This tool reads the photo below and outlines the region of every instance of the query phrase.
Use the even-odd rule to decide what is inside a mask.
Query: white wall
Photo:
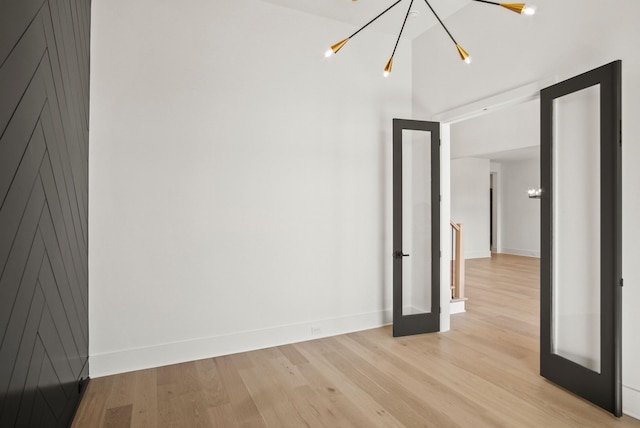
[[[640,417],[640,343],[635,326],[640,325],[640,313],[636,310],[640,301],[640,264],[634,262],[640,259],[640,223],[634,220],[640,210],[640,193],[634,190],[640,179],[640,145],[636,144],[640,131],[640,121],[632,119],[640,115],[640,53],[636,45],[640,37],[640,28],[637,24],[637,18],[640,14],[640,2],[633,0],[616,0],[605,5],[598,0],[537,0],[538,12],[536,16],[528,19],[495,7],[474,3],[447,19],[447,26],[455,32],[456,39],[475,58],[471,66],[461,63],[455,50],[440,29],[434,29],[414,41],[413,100],[414,112],[427,119],[439,113],[531,83],[552,77],[564,79],[617,59],[623,60],[623,235],[623,274],[625,281],[623,296],[623,360],[624,412]]]
[[[499,246],[499,252],[518,255],[540,257],[540,200],[528,198],[527,189],[540,188],[540,162],[537,158],[517,161],[505,161],[500,163],[501,167],[499,175],[500,185],[498,196],[501,203],[499,212],[500,234],[498,238]]]
[[[451,221],[464,224],[464,255],[466,259],[490,257],[490,179],[490,163],[489,159],[464,158],[451,160]],[[450,241],[450,234],[444,238]]]
[[[384,80],[381,72],[388,58],[379,46],[393,46],[394,37],[371,32],[349,44],[327,62],[322,55],[328,46],[351,32],[352,27],[253,0],[123,1],[93,1],[90,152],[90,335],[91,377],[212,356],[378,326],[388,321],[391,303],[391,118],[411,116],[411,59],[409,42],[399,45],[392,75]]]

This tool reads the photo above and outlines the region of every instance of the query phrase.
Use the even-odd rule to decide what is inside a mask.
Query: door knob
[[[409,256],[409,254],[405,254],[401,251],[397,251],[393,253],[394,258],[398,258],[407,257]]]

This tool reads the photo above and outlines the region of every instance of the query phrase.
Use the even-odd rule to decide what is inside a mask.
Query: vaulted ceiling
[[[395,0],[360,0],[356,1],[348,0],[261,0],[270,3],[292,9],[351,24],[354,26],[354,31],[359,28],[395,2]],[[414,0],[411,8],[412,12],[403,33],[403,39],[414,39],[432,26],[438,24],[424,0]],[[374,31],[398,35],[411,0],[403,0],[368,28]],[[428,0],[442,20],[469,4],[471,0]],[[336,35],[338,38],[343,35]]]

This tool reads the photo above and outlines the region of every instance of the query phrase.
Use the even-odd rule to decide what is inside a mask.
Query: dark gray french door
[[[439,331],[440,319],[440,124],[435,122],[393,119],[393,336],[401,336]]]
[[[540,351],[542,376],[618,416],[622,415],[621,394],[621,82],[621,62],[617,61],[541,90],[541,183],[543,192],[541,200],[541,336]]]

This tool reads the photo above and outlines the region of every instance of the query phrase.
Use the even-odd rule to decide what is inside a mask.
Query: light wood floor
[[[640,421],[627,417],[618,419],[542,379],[538,374],[538,326],[539,320],[538,259],[496,255],[491,259],[470,260],[467,264],[467,313],[452,316],[452,331],[445,333],[393,339],[388,327],[274,348],[95,379],[91,381],[75,420],[73,427],[351,427],[639,427]]]

